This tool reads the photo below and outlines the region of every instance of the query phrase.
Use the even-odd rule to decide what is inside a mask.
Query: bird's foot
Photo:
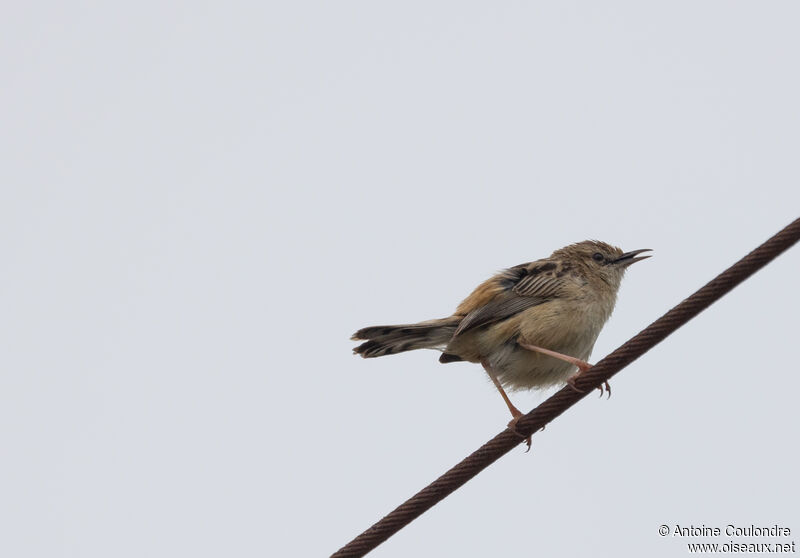
[[[586,393],[581,389],[576,386],[576,380],[580,377],[581,373],[579,372],[569,377],[566,381],[569,386],[574,390],[577,392],[582,393]]]
[[[580,393],[584,393],[584,391],[577,387],[575,382],[586,370],[582,370],[567,379],[567,383],[571,388]],[[604,393],[607,393],[607,398],[610,399],[611,393],[610,383],[606,380],[597,388],[600,392],[600,398]],[[591,365],[588,367],[591,368]]]
[[[517,410],[516,413],[512,413],[513,417],[511,421],[507,425],[510,430],[520,437],[525,439],[527,446],[526,453],[530,450],[532,443],[531,435],[525,436],[516,429],[516,425],[518,421],[523,415],[522,413]]]

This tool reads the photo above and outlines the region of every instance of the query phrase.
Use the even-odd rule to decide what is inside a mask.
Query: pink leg
[[[544,354],[572,364],[578,367],[580,372],[585,372],[592,368],[592,365],[582,360],[570,356],[533,345],[519,342],[519,345],[525,349]]]
[[[498,390],[512,415],[512,420],[508,423],[508,427],[516,433],[515,426],[519,418],[523,416],[523,413],[518,410],[511,402],[499,381],[487,361],[485,360],[481,362],[485,370]],[[526,452],[530,450],[531,444],[531,436],[527,436],[526,441],[528,448]]]
[[[572,364],[578,368],[579,372],[567,379],[567,383],[575,390],[581,392],[582,390],[578,389],[575,384],[576,379],[593,367],[592,365],[584,361],[568,355],[533,345],[519,342],[518,343],[522,348],[547,355]],[[611,392],[610,386],[606,380],[604,385],[608,393],[609,399]],[[603,393],[603,386],[599,387],[601,398]]]

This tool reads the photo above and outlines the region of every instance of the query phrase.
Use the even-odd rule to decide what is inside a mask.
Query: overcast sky
[[[601,358],[800,214],[800,7],[794,2],[407,2],[9,3],[0,24],[0,157],[2,265],[0,322],[0,556],[18,557],[324,556],[330,554],[505,427],[508,411],[479,365],[439,363],[431,350],[366,360],[351,355],[350,334],[362,326],[446,317],[475,285],[500,269],[542,257],[570,242],[597,238],[626,249],[653,248],[654,257],[629,269],[614,314],[596,344],[592,360]],[[373,552],[375,556],[682,556],[688,542],[787,542],[800,540],[797,365],[800,249],[795,247],[614,378],[611,400],[589,397],[534,437],[531,453],[516,449]],[[791,538],[688,539],[657,534],[660,525],[779,525],[792,528]],[[513,393],[515,405],[528,412],[548,393]]]

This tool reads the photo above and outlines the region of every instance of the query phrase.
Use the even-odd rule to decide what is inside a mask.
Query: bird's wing
[[[497,291],[491,299],[466,314],[455,331],[454,337],[471,329],[503,320],[527,309],[558,297],[564,283],[557,271],[558,267],[555,263],[544,260],[524,264],[505,270],[477,289],[494,287]]]
[[[551,271],[546,271],[537,273],[530,273],[521,278],[520,281],[515,284],[511,290],[516,294],[523,297],[530,297],[546,299],[557,297],[559,293],[564,285],[564,281]]]
[[[536,297],[527,297],[518,295],[514,293],[507,293],[472,311],[463,318],[455,332],[454,337],[472,329],[500,321],[529,308],[540,304],[546,300]]]

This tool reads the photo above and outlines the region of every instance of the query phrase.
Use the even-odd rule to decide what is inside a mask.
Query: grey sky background
[[[396,3],[18,3],[6,6],[0,28],[3,86],[0,90],[2,283],[0,306],[0,556],[327,556],[503,428],[509,417],[502,401],[478,365],[440,365],[433,351],[369,360],[352,357],[349,335],[362,326],[447,316],[475,285],[499,269],[539,258],[570,242],[596,237],[628,249],[653,248],[656,256],[629,269],[614,315],[599,338],[592,359],[599,359],[797,216],[800,205],[800,39],[796,2],[721,2]],[[799,250],[794,248],[613,379],[610,402],[591,396],[534,437],[532,452],[514,451],[376,550],[374,556],[679,556],[688,540],[657,535],[659,525],[783,525],[800,534],[797,481]],[[548,394],[511,395],[525,412]]]

